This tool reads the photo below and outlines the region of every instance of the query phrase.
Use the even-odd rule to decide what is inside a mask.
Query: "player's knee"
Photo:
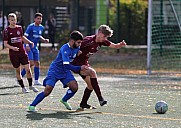
[[[27,68],[25,69],[27,73],[30,73],[30,68]]]
[[[74,92],[77,92],[78,88],[78,85],[76,81],[74,82],[69,83],[68,87]]]
[[[96,71],[92,68],[89,69],[90,76],[96,76]]]
[[[77,92],[78,88],[78,86],[79,85],[75,84],[70,87],[70,88],[73,92]]]
[[[47,85],[45,88],[44,92],[45,96],[47,96],[52,92],[53,88],[53,87]]]
[[[38,61],[34,61],[34,65],[35,67],[39,67],[40,66],[40,62]]]
[[[73,80],[71,81],[66,85],[74,92],[76,92],[78,90],[78,86],[77,81]]]
[[[30,62],[30,67],[34,66],[34,63],[32,62]]]
[[[16,70],[15,68],[16,74],[20,74],[20,68],[16,68]]]

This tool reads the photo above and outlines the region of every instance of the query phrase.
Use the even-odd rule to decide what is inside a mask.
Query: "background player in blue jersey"
[[[77,82],[71,72],[71,71],[75,71],[76,72],[81,70],[83,71],[88,70],[88,66],[83,65],[81,66],[75,66],[70,64],[73,60],[80,52],[80,46],[83,39],[83,35],[78,31],[73,31],[70,35],[70,39],[68,43],[64,44],[61,48],[56,58],[51,64],[46,77],[43,82],[43,86],[45,86],[45,87],[44,91],[38,94],[35,99],[30,105],[29,107],[29,111],[36,111],[35,107],[38,104],[47,96],[51,93],[57,81],[61,81],[63,85],[64,88],[69,87],[69,88],[64,96],[60,101],[60,102],[64,104],[67,109],[70,110],[72,109],[70,105],[67,102],[70,98],[74,96],[78,89],[78,85]]]
[[[40,13],[36,13],[34,17],[34,23],[31,23],[27,28],[24,35],[31,41],[34,43],[34,47],[30,46],[32,45],[27,44],[25,45],[27,53],[28,53],[28,56],[30,63],[31,68],[33,65],[34,67],[34,75],[35,79],[34,81],[34,85],[40,85],[42,84],[38,81],[40,72],[40,64],[39,51],[37,45],[40,39],[43,43],[44,42],[48,43],[49,41],[49,39],[46,39],[42,37],[43,32],[44,28],[41,24],[42,22],[42,14]],[[21,74],[23,77],[26,73],[25,69],[23,69],[21,73]]]

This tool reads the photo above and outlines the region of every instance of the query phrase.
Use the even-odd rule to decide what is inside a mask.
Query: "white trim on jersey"
[[[70,64],[70,62],[63,62],[63,64]]]

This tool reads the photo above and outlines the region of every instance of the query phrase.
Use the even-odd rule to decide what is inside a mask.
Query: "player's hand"
[[[29,52],[30,50],[30,46],[28,45],[26,45],[26,51]]]
[[[89,68],[89,66],[83,65],[82,64],[81,69],[82,71],[90,69]]]
[[[34,43],[32,41],[30,44],[33,49],[34,47]]]
[[[125,40],[122,41],[118,44],[121,46],[127,46],[126,42],[125,41]]]
[[[49,39],[45,39],[44,41],[45,43],[49,43]]]
[[[82,51],[80,49],[77,54],[78,57],[80,54],[82,54]]]
[[[12,50],[15,51],[19,51],[19,48],[17,47],[13,47]]]

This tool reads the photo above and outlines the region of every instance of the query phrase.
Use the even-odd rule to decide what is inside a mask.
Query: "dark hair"
[[[38,16],[42,17],[43,16],[42,13],[35,13],[34,18],[38,17]]]
[[[81,32],[80,34],[80,32],[75,30],[76,31],[73,31],[70,35],[70,39],[74,40],[75,41],[79,40],[83,40],[83,36]]]

